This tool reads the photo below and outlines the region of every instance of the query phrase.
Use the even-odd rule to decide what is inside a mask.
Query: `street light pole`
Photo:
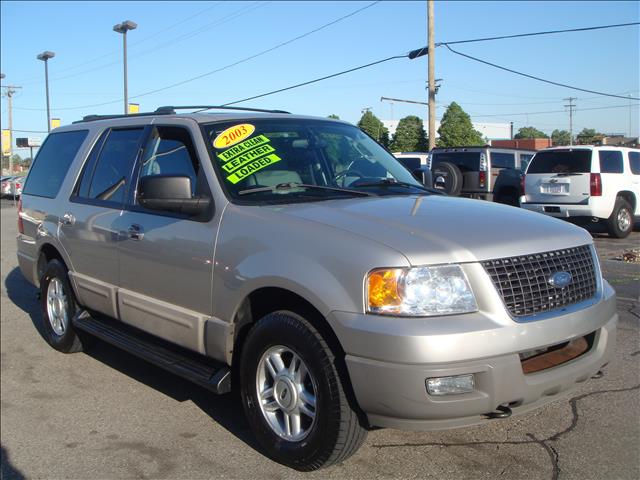
[[[46,98],[47,120],[47,130],[49,133],[51,129],[50,118],[50,106],[49,95],[48,72],[48,59],[55,57],[55,53],[50,51],[45,51],[37,56],[37,59],[44,61],[45,69],[45,76]]]
[[[128,93],[127,70],[127,42],[126,44],[127,31],[137,29],[137,23],[127,20],[121,23],[114,26],[113,29],[114,31],[123,35],[123,53],[124,75],[124,111],[125,115],[129,113],[128,110]]]

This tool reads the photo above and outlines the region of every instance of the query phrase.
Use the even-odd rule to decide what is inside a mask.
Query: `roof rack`
[[[242,107],[237,107],[221,105],[198,105],[194,106],[163,106],[156,109],[155,114],[175,114],[176,110],[197,109],[200,111],[215,109],[222,110],[234,110],[256,112],[290,114],[290,112],[281,110],[273,110]]]
[[[190,110],[197,109],[200,111],[215,109],[224,110],[234,110],[254,112],[275,113],[290,114],[290,112],[281,110],[272,110],[242,107],[238,107],[211,105],[198,105],[194,106],[163,106],[159,107],[153,112],[125,114],[98,115],[94,114],[85,116],[80,120],[73,122],[74,124],[101,120],[123,118],[162,115],[172,115],[176,114],[176,110]]]

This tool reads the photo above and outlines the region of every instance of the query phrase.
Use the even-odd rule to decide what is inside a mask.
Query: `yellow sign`
[[[232,174],[226,179],[233,184],[235,184],[253,173],[263,169],[281,160],[281,158],[274,154],[271,154],[253,161],[252,162],[241,167]]]
[[[139,104],[135,103],[131,103],[128,105],[129,113],[132,114],[138,113],[140,112],[140,108]]]
[[[217,155],[220,160],[226,162],[239,155],[244,153],[249,150],[255,147],[269,142],[269,139],[263,135],[259,135],[259,136],[249,139],[224,151]]]
[[[229,128],[220,133],[215,139],[213,143],[215,148],[219,149],[229,147],[238,143],[250,136],[255,131],[255,127],[250,124],[239,124]]]
[[[60,127],[61,123],[61,120],[58,118],[52,118],[51,121],[51,129],[54,129]]]
[[[2,129],[1,145],[2,155],[9,155],[11,151],[11,134],[10,130],[6,129]]]

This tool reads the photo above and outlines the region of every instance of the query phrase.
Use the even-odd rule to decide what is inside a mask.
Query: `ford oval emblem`
[[[560,272],[556,272],[549,277],[548,282],[551,285],[556,288],[564,288],[572,282],[573,278],[571,273],[563,271],[558,271]]]

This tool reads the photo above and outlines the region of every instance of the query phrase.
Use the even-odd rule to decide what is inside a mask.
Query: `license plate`
[[[568,190],[569,184],[543,184],[541,188],[541,193],[554,194],[569,194]]]

